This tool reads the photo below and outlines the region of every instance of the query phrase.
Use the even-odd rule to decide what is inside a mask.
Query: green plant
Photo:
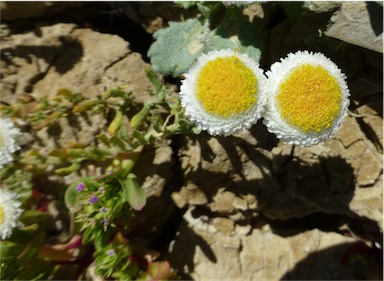
[[[3,115],[14,118],[21,118],[31,124],[32,132],[53,126],[62,118],[69,118],[84,114],[99,114],[110,120],[107,127],[97,135],[94,143],[86,147],[73,142],[69,147],[54,148],[44,152],[32,146],[15,157],[13,165],[5,167],[1,172],[2,182],[20,195],[25,211],[20,219],[25,225],[14,231],[11,237],[0,245],[2,275],[2,279],[46,279],[49,275],[59,279],[69,266],[68,274],[75,278],[83,274],[93,260],[96,275],[122,280],[132,279],[155,280],[167,278],[170,274],[170,265],[165,261],[147,261],[137,253],[128,238],[132,219],[146,205],[146,194],[139,184],[134,172],[134,167],[139,158],[144,145],[157,143],[171,135],[188,132],[200,132],[186,121],[179,100],[162,82],[154,71],[149,68],[147,74],[156,91],[149,93],[152,98],[138,109],[131,94],[120,88],[108,90],[103,94],[92,98],[86,98],[80,93],[74,93],[65,89],[60,90],[54,98],[43,97],[33,101],[24,97],[11,106],[2,106],[0,109]],[[102,170],[102,174],[78,178],[65,191],[64,202],[68,209],[71,220],[71,241],[66,244],[44,244],[46,236],[45,231],[48,215],[40,194],[33,182],[40,178],[51,174],[61,176],[71,175],[90,165],[99,165]],[[40,211],[31,211],[31,206],[37,206]],[[38,200],[34,201],[33,196],[36,192]]]

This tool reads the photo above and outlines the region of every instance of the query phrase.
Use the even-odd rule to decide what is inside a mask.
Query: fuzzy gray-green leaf
[[[190,19],[184,22],[170,22],[170,26],[166,28],[158,31],[153,36],[157,41],[153,43],[148,52],[152,64],[155,71],[165,75],[171,75],[175,77],[186,72],[190,66],[194,63],[198,56],[204,52],[205,48],[204,41],[206,36],[209,32],[208,26],[197,19]]]

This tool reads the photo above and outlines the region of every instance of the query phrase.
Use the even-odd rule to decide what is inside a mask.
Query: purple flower
[[[100,211],[103,213],[104,213],[108,210],[106,209],[108,208],[102,207]]]
[[[84,190],[85,186],[86,185],[82,182],[78,184],[76,188],[76,191],[80,192]]]
[[[108,250],[107,253],[109,256],[114,256],[115,255],[115,251],[112,249],[110,250]]]
[[[89,203],[92,204],[93,204],[99,201],[99,198],[95,195],[94,195],[90,198]]]
[[[107,225],[108,221],[109,220],[104,218],[102,221],[104,226]]]
[[[100,187],[99,190],[100,192],[104,192],[105,188],[104,190],[104,187]]]

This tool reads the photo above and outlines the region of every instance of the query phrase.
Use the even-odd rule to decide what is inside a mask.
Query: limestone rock
[[[374,2],[344,2],[339,12],[336,13],[332,19],[333,22],[325,33],[328,36],[342,40],[346,42],[360,46],[378,52],[383,52],[383,11],[382,6]]]
[[[158,197],[162,194],[162,190],[165,186],[166,180],[169,180],[172,176],[172,172],[171,168],[173,164],[173,153],[167,142],[162,142],[159,146],[146,148],[141,154],[138,162],[135,167],[135,173],[138,177],[142,186],[146,192],[148,196],[154,196]],[[148,165],[149,162],[152,165]]]
[[[49,27],[41,28],[36,32],[42,36],[37,36],[33,33],[19,34],[4,38],[1,48],[2,58],[2,74],[3,78],[1,82],[2,100],[12,103],[15,94],[24,93],[31,93],[36,82],[43,78],[50,68],[58,54],[69,44],[72,44],[72,55],[68,57],[64,66],[58,68],[64,70],[72,67],[74,62],[79,58],[79,53],[81,50],[78,43],[71,43],[65,41],[65,36],[69,34],[75,29],[75,25],[71,24],[60,24]]]
[[[136,101],[140,103],[148,97],[147,92],[154,89],[147,77],[144,70],[147,65],[138,53],[132,53],[129,48],[129,44],[116,35],[103,34],[89,29],[79,28],[73,24],[58,24],[51,26],[42,27],[34,32],[14,35],[7,37],[2,45],[2,59],[5,70],[17,65],[17,69],[3,74],[4,78],[1,84],[1,89],[4,94],[2,98],[7,101],[12,102],[13,93],[32,93],[35,97],[45,95],[54,96],[59,89],[63,88],[82,93],[86,96],[94,96],[102,93],[108,88],[115,88],[122,85],[126,91],[132,91],[137,97]]]
[[[68,118],[61,118],[54,124],[49,127],[46,127],[36,132],[36,141],[33,145],[38,148],[43,155],[55,148],[74,147],[78,146],[85,147],[95,144],[95,136],[103,130],[106,124],[106,120],[100,115],[87,116],[89,115],[82,116],[79,115]]]
[[[276,230],[267,225],[252,229],[250,233],[237,232],[229,221],[223,218],[204,219],[190,215],[194,212],[188,211],[184,217],[184,221],[180,227],[178,235],[170,246],[168,257],[178,274],[184,279],[203,280],[216,279],[235,280],[281,280],[281,278],[289,276],[289,279],[326,280],[344,280],[354,279],[348,268],[343,268],[340,263],[340,259],[343,254],[355,241],[355,239],[331,232],[324,232],[318,229],[306,230],[301,230],[293,228],[289,230]],[[307,265],[300,268],[296,268],[298,261],[305,261]],[[183,259],[180,259],[179,253],[183,253]]]
[[[377,162],[380,153],[366,136],[355,118],[348,116],[336,136],[322,144],[307,148],[293,147],[281,142],[277,143],[270,152],[262,146],[258,146],[249,136],[262,135],[260,127],[254,128],[239,135],[226,138],[219,138],[215,141],[203,134],[199,139],[189,138],[181,149],[180,156],[188,187],[193,183],[194,193],[203,193],[207,199],[207,204],[194,204],[190,196],[182,192],[175,192],[181,201],[185,198],[183,206],[191,206],[184,216],[185,222],[180,225],[178,234],[171,244],[168,257],[179,275],[185,279],[191,278],[195,280],[218,279],[244,280],[317,279],[325,280],[336,279],[354,279],[354,274],[352,270],[341,265],[340,260],[348,249],[357,245],[356,240],[336,233],[317,229],[310,230],[302,225],[300,230],[295,230],[294,218],[307,218],[312,223],[312,216],[319,214],[330,214],[325,218],[327,226],[349,224],[348,217],[364,230],[356,234],[379,239],[382,226],[382,166]],[[263,216],[274,220],[287,221],[282,228],[276,227],[276,223],[264,224],[259,218]],[[226,173],[220,173],[214,163],[218,163],[218,158],[229,163],[219,163]],[[342,217],[339,222],[331,222],[338,215]],[[184,258],[180,260],[179,253],[184,253]],[[196,151],[201,153],[199,163]],[[372,230],[369,225],[374,225]]]

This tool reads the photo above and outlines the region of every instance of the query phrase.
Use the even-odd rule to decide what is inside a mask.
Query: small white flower
[[[287,57],[275,63],[271,66],[271,70],[266,73],[268,77],[268,86],[269,90],[266,111],[264,115],[264,123],[269,131],[275,134],[280,139],[291,144],[302,146],[311,146],[324,141],[329,138],[335,133],[346,116],[349,104],[349,90],[345,80],[345,76],[335,64],[321,53],[310,53],[307,51],[299,51],[293,54],[291,52]]]
[[[266,78],[257,63],[244,54],[239,54],[231,50],[215,50],[199,57],[196,63],[191,68],[182,82],[180,95],[182,104],[185,109],[186,116],[200,128],[207,131],[212,135],[228,135],[236,133],[246,128],[250,128],[261,116],[266,99]]]
[[[0,168],[5,164],[12,161],[12,153],[13,153],[21,148],[20,147],[17,142],[21,134],[19,129],[15,127],[11,120],[6,118],[0,118]]]
[[[19,208],[22,204],[17,200],[19,196],[15,193],[1,189],[0,190],[0,236],[2,240],[7,239],[12,233],[13,229],[19,225],[19,218],[23,210]]]

